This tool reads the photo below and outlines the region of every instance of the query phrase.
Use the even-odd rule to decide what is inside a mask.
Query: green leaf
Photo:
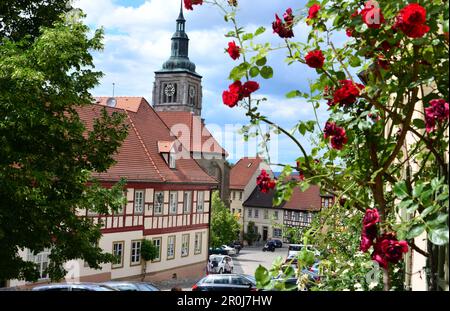
[[[349,62],[350,66],[353,67],[357,67],[361,66],[361,62],[360,58],[354,55],[350,57]]]
[[[263,58],[259,58],[256,62],[256,65],[262,67],[260,66],[264,66],[267,62],[267,58],[265,57],[261,57]]]
[[[261,27],[258,28],[255,32],[254,36],[257,36],[265,32],[266,30],[266,28],[261,26]]]
[[[448,244],[449,240],[449,230],[448,226],[443,226],[433,230],[432,229],[429,233],[428,237],[431,242],[436,245],[443,245]]]
[[[294,90],[289,92],[285,95],[286,97],[287,98],[293,98],[301,96],[301,92],[297,90]]]
[[[265,66],[261,68],[260,72],[261,76],[265,79],[269,79],[273,77],[273,70],[272,68],[268,66]]]
[[[420,224],[412,227],[407,234],[407,239],[412,239],[418,236],[424,232],[425,230],[425,224]]]
[[[255,66],[251,68],[249,72],[250,76],[253,78],[259,75],[259,68]]]
[[[435,227],[441,224],[446,222],[448,218],[448,214],[439,214],[437,217],[432,220],[426,222],[429,227]]]
[[[413,124],[416,128],[420,129],[424,129],[425,128],[425,124],[424,120],[420,119],[415,119],[413,120]]]
[[[245,41],[253,39],[253,34],[251,33],[247,33],[242,36],[242,40]]]
[[[266,268],[261,265],[259,265],[256,270],[255,273],[255,277],[258,289],[259,288],[263,287],[266,285],[270,282],[270,277],[269,272]]]
[[[394,190],[394,194],[400,199],[402,199],[408,197],[409,197],[409,195],[407,189],[406,183],[405,181],[401,181],[401,182],[396,183],[393,190]]]

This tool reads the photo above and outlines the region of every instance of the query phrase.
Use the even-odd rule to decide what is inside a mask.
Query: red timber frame
[[[142,214],[135,214],[134,205],[135,196],[133,192],[133,200],[127,201],[127,205],[132,204],[132,210],[128,210],[124,207],[122,213],[117,215],[113,213],[110,215],[88,215],[86,211],[86,217],[94,218],[98,221],[102,220],[104,226],[101,230],[103,234],[142,230],[144,236],[179,232],[191,230],[205,229],[209,229],[211,205],[211,192],[217,187],[213,185],[177,184],[170,184],[130,182],[125,185],[127,189],[144,190],[144,205]],[[164,198],[162,214],[154,215],[154,196],[157,191],[183,191],[181,198],[178,194],[177,210],[177,214],[170,214],[169,209],[170,194],[168,199]],[[207,212],[204,211],[197,214],[196,205],[198,191],[210,191],[210,196],[204,196],[204,204],[209,203],[209,208]],[[184,196],[184,191],[191,191],[191,207],[189,213],[185,214],[182,207],[180,214],[178,206],[183,204]],[[149,199],[145,193],[145,189],[153,189],[153,196]],[[115,183],[109,182],[102,182],[102,186],[109,188]],[[146,228],[145,225],[147,219],[150,219],[151,228]],[[164,213],[166,209],[169,213]]]

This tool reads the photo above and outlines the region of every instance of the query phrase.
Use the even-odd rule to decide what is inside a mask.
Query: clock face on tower
[[[189,89],[189,96],[192,98],[194,98],[196,93],[195,88],[192,86],[190,86]]]
[[[167,84],[164,90],[166,96],[173,96],[175,93],[175,88],[173,84]]]

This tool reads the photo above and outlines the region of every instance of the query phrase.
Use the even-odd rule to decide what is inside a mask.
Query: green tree
[[[247,241],[250,246],[258,239],[259,235],[257,231],[256,230],[255,224],[253,221],[249,221],[247,225],[247,231],[244,235],[244,239]]]
[[[211,237],[210,241],[211,247],[218,247],[224,244],[228,244],[237,239],[238,235],[240,231],[240,225],[238,221],[237,215],[233,215],[229,209],[225,205],[221,200],[218,192],[214,191],[212,195],[211,223],[210,225],[211,229]]]
[[[142,271],[142,281],[144,281],[147,269],[147,262],[155,259],[159,256],[158,251],[159,251],[155,244],[152,241],[145,239],[141,241],[141,255],[143,268]]]
[[[49,27],[42,27],[34,40],[17,38],[13,41],[5,37],[0,38],[0,245],[0,279],[23,279],[34,282],[38,276],[37,266],[19,257],[19,251],[25,249],[37,253],[47,248],[51,249],[47,271],[53,280],[62,279],[66,273],[63,264],[68,260],[82,258],[93,268],[99,268],[101,263],[108,262],[113,259],[111,254],[104,253],[97,245],[101,235],[100,224],[95,225],[91,219],[79,216],[86,208],[105,215],[124,205],[123,181],[110,189],[104,188],[90,176],[95,172],[105,172],[114,162],[113,157],[127,134],[127,129],[123,122],[123,114],[102,112],[89,128],[84,125],[77,112],[79,108],[90,104],[94,101],[89,92],[97,84],[102,73],[95,71],[91,51],[101,51],[103,34],[99,29],[89,38],[90,29],[81,22],[83,15],[79,13],[64,17]]]
[[[0,2],[0,38],[8,38],[14,41],[21,41],[25,36],[29,36],[31,38],[37,38],[40,34],[40,27],[51,27],[55,21],[61,21],[63,14],[69,12],[72,8],[70,0],[44,0],[40,1],[30,0],[7,0]]]

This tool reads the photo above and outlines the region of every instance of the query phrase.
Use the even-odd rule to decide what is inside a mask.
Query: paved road
[[[269,269],[271,266],[273,261],[279,256],[280,256],[284,259],[287,255],[288,250],[287,245],[280,248],[275,249],[275,252],[263,252],[262,247],[245,247],[240,251],[239,255],[233,257],[234,265],[234,273],[242,273],[251,275],[255,275],[254,274],[258,266],[261,265]]]

